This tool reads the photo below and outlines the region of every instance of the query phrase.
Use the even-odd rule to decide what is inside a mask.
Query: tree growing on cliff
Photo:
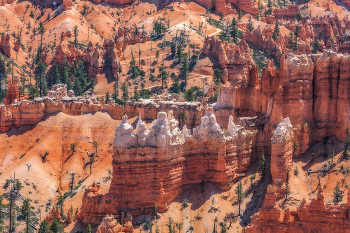
[[[35,215],[34,210],[33,212],[34,208],[30,203],[32,201],[28,198],[23,201],[22,209],[21,207],[21,213],[25,222],[26,227],[25,228],[25,233],[29,233],[34,232],[31,226],[33,226],[37,225],[38,220]]]
[[[59,233],[63,232],[63,228],[57,219],[54,219],[52,222],[51,226],[50,224],[50,229],[52,233]]]
[[[65,197],[62,195],[60,195],[58,199],[57,204],[60,208],[60,215],[63,220],[63,208],[65,200]]]
[[[109,104],[108,103],[110,99],[110,95],[108,91],[107,90],[105,97],[105,104]]]
[[[336,203],[340,203],[342,200],[343,196],[343,192],[340,188],[340,185],[338,181],[334,189],[333,194],[333,202]]]
[[[49,226],[49,224],[45,218],[40,224],[39,230],[38,233],[48,233],[50,229]]]
[[[181,111],[178,116],[179,121],[180,125],[180,129],[181,127],[182,129],[185,124],[185,122],[188,118],[185,112],[183,111]]]
[[[161,80],[162,85],[161,88],[164,89],[164,87],[166,84],[166,80],[168,79],[168,75],[167,70],[163,65],[162,63],[162,65],[159,69],[159,73],[157,77],[157,78]]]
[[[91,233],[91,225],[89,223],[86,230],[87,230],[87,233]]]
[[[285,191],[285,201],[287,200],[289,192],[289,179],[290,177],[289,170],[288,168],[286,172],[286,176]]]
[[[6,215],[6,206],[7,205],[3,204],[4,198],[1,194],[0,197],[0,231],[3,232],[4,230],[4,226],[5,220],[4,222]]]
[[[240,217],[241,203],[243,203],[244,199],[246,196],[243,190],[243,186],[241,181],[240,181],[237,186],[236,189],[237,199],[239,207],[239,215]]]
[[[252,174],[249,178],[251,182],[251,187],[253,183],[253,181],[256,177],[255,173],[253,176]]]
[[[233,39],[233,41],[236,45],[237,43],[238,31],[237,26],[237,22],[235,17],[233,17],[232,21],[230,34]]]
[[[263,151],[262,154],[260,158],[259,163],[258,172],[263,179],[265,176],[266,168],[266,164],[265,159]]]
[[[182,78],[185,82],[185,86],[187,86],[187,82],[189,71],[189,64],[188,60],[187,55],[185,56],[184,54],[182,61],[181,74]]]
[[[124,109],[126,105],[126,104],[129,99],[128,84],[124,81],[122,84],[122,88],[121,86],[122,92],[122,97],[124,104]]]
[[[294,156],[298,155],[297,154],[298,147],[299,145],[295,139],[294,142],[293,146],[294,152]]]
[[[242,13],[240,7],[238,10],[238,21],[241,21],[242,17]]]
[[[78,39],[77,41],[79,30],[78,32],[77,24],[74,28],[73,32],[74,36],[74,45],[76,49],[77,47]]]
[[[343,157],[344,159],[348,159],[349,142],[349,136],[350,136],[349,132],[349,128],[347,127],[345,130],[346,138],[344,142]]]
[[[280,34],[280,28],[278,23],[277,20],[275,26],[272,37],[274,41],[278,41],[277,40]]]
[[[115,82],[113,85],[113,90],[112,99],[114,99],[115,103],[118,103],[119,90],[117,89],[119,89],[118,86],[118,82]]]
[[[214,12],[216,9],[216,0],[212,0],[211,2],[212,4],[212,8],[210,9]]]
[[[37,88],[35,86],[31,86],[29,89],[29,91],[28,96],[30,100],[34,100],[34,98],[39,96],[39,94]]]
[[[216,68],[214,71],[214,81],[216,85],[220,85],[222,83],[221,80],[223,77],[223,76],[222,72],[220,68]]]

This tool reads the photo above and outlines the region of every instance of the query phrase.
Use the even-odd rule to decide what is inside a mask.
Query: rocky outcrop
[[[103,218],[102,222],[100,223],[96,232],[97,233],[130,233],[134,232],[134,231],[131,220],[132,220],[132,218],[130,214],[129,214],[126,216],[130,219],[126,220],[122,219],[121,221],[125,222],[123,225],[119,224],[117,220],[111,215],[107,215],[107,216]]]
[[[290,17],[294,18],[297,14],[300,14],[300,11],[299,6],[290,4],[288,8],[281,9],[275,8],[273,12],[273,15],[277,17]]]
[[[100,4],[99,3],[103,2],[114,5],[124,5],[133,3],[133,0],[92,0],[92,2],[96,3]]]
[[[155,202],[159,211],[167,210],[167,204],[183,191],[189,185],[203,182],[214,182],[223,189],[227,189],[227,182],[238,177],[238,172],[246,170],[256,156],[252,153],[253,147],[256,142],[256,131],[248,130],[241,126],[235,125],[231,116],[228,132],[224,132],[216,122],[216,118],[211,107],[201,119],[201,124],[193,130],[193,136],[186,126],[181,130],[177,127],[178,123],[171,113],[159,112],[156,119],[148,130],[143,121],[139,120],[136,127],[136,134],[134,134],[133,127],[127,123],[127,117],[123,117],[123,122],[116,128],[113,146],[114,150],[113,157],[113,176],[109,191],[105,196],[88,190],[84,194],[80,215],[80,219],[85,222],[99,223],[106,214],[118,215],[120,210],[129,210],[135,215],[143,213],[152,213]]]
[[[279,197],[283,197],[284,193],[286,178],[286,171],[292,167],[293,149],[293,127],[290,122],[289,118],[285,118],[277,127],[272,133],[273,135],[271,141],[272,146],[271,147],[271,171],[272,179],[278,191]]]
[[[350,195],[348,195],[348,199],[346,204],[334,203],[326,204],[325,202],[322,188],[319,185],[317,198],[308,203],[304,199],[296,211],[290,211],[287,207],[286,211],[282,211],[276,204],[276,198],[277,196],[275,187],[269,186],[266,194],[265,203],[258,213],[254,214],[251,219],[252,221],[244,230],[245,233],[269,232],[297,232],[295,233],[310,232],[320,233],[323,232],[350,232],[350,226],[349,212],[350,208]],[[350,189],[348,189],[348,193],[350,193]]]
[[[7,94],[4,100],[4,104],[6,105],[10,105],[12,103],[17,100],[20,100],[21,96],[22,98],[24,97],[20,95],[19,90],[20,86],[19,81],[19,77],[16,75],[13,76],[13,78],[9,75],[7,79],[8,79],[7,82],[8,80]]]
[[[73,1],[74,0],[63,0],[64,11],[65,10],[71,10],[72,9]]]
[[[5,34],[7,35],[3,35],[1,36],[0,47],[1,51],[8,57],[11,58],[11,53],[10,38],[10,34]]]
[[[246,83],[250,81],[250,65],[252,60],[249,53],[249,48],[243,39],[239,45],[219,40],[217,40],[213,37],[206,37],[203,45],[202,54],[208,56],[212,56],[216,58],[223,73],[223,82],[226,83],[226,81],[241,83]]]

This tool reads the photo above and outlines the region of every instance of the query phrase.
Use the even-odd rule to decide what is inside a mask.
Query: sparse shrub
[[[187,199],[183,199],[181,203],[182,203],[183,208],[189,207],[188,206],[188,200]]]
[[[297,166],[294,170],[294,175],[297,176],[298,176],[299,173],[298,168]]]

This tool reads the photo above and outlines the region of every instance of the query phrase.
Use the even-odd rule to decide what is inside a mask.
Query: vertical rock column
[[[293,127],[290,122],[289,118],[285,118],[282,123],[279,124],[276,129],[272,132],[273,136],[271,140],[272,147],[271,148],[271,171],[273,182],[276,187],[278,197],[283,197],[284,193],[284,187],[286,179],[286,174],[287,170],[291,168],[292,164],[293,150],[293,140],[292,142],[293,134]]]

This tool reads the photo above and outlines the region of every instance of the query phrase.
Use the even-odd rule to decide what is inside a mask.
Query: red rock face
[[[11,53],[10,50],[11,52],[10,41],[10,36],[8,33],[7,35],[3,35],[1,38],[0,44],[0,48],[7,57],[8,55],[9,59],[11,57]]]
[[[182,132],[175,126],[179,123],[173,118],[166,119],[166,113],[159,112],[157,120],[148,131],[141,120],[136,127],[136,135],[132,134],[133,128],[126,123],[126,119],[117,127],[114,142],[113,167],[113,176],[109,192],[105,195],[94,193],[91,189],[85,192],[79,218],[84,222],[99,223],[106,214],[118,215],[120,210],[130,210],[135,216],[145,212],[152,213],[155,201],[158,209],[162,211],[167,209],[167,204],[183,191],[189,185],[203,182],[216,182],[221,188],[226,190],[228,181],[237,178],[239,171],[246,170],[254,157],[252,153],[252,147],[256,142],[255,137],[257,132],[244,130],[241,126],[234,125],[231,117],[229,124],[228,139],[224,138],[224,133],[216,123],[215,116],[210,110],[202,119],[202,124],[195,128],[192,137],[185,127]]]
[[[273,14],[274,16],[279,17],[294,17],[298,14],[300,14],[300,11],[299,6],[295,5],[289,5],[289,7],[284,9],[274,9]]]
[[[9,74],[8,79],[8,86],[7,95],[4,100],[4,104],[7,105],[8,105],[12,104],[15,100],[19,100],[20,99],[19,86],[20,88],[19,80],[18,76],[13,76],[13,80]]]
[[[237,47],[234,43],[230,43],[219,40],[217,40],[213,37],[206,37],[205,40],[202,51],[203,55],[215,57],[218,61],[221,69],[222,69],[224,82],[228,81],[233,82],[242,83],[246,83],[250,82],[250,70],[249,66],[252,60],[248,51],[249,48],[243,39]],[[256,82],[256,80],[252,80],[252,82]]]
[[[294,135],[293,134],[293,127],[290,122],[289,118],[285,118],[283,122],[280,123],[277,127],[272,133],[273,135],[271,141],[272,146],[271,147],[271,173],[274,184],[277,188],[279,198],[284,196],[283,184],[284,186],[286,179],[286,171],[292,167],[293,149],[293,143],[292,143]]]
[[[283,211],[275,205],[276,201],[276,188],[269,186],[268,189],[264,205],[260,210],[260,211],[252,216],[252,222],[242,231],[246,233],[271,232],[295,232],[299,233],[306,232],[350,232],[350,223],[348,214],[349,210],[349,202],[350,204],[349,196],[345,206],[337,203],[333,204],[326,204],[324,198],[323,191],[320,185],[318,192],[317,199],[312,199],[310,203],[306,203],[305,198],[296,211]]]

